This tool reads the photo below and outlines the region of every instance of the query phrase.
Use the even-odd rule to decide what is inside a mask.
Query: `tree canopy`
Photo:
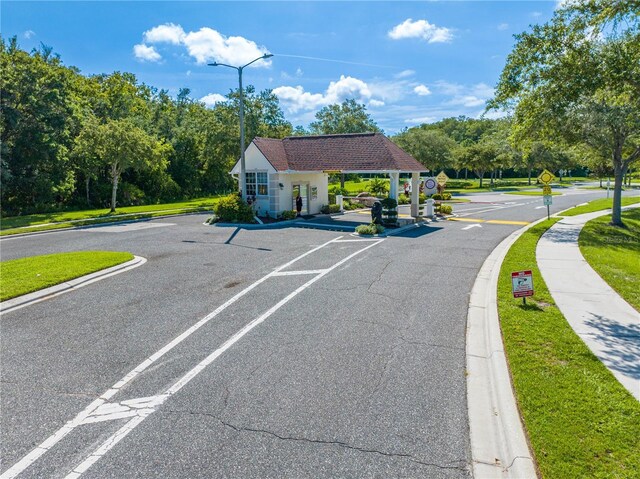
[[[589,0],[581,2],[568,2],[567,6],[557,11],[552,20],[516,37],[516,44],[506,63],[490,107],[514,110],[514,138],[516,142],[526,138],[549,139],[559,135],[569,144],[583,144],[611,160],[615,176],[614,201],[612,224],[622,225],[621,208],[622,179],[629,166],[640,158],[640,4],[635,0]]]

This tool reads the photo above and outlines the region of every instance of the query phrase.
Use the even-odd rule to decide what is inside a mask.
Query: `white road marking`
[[[160,227],[175,226],[175,223],[148,223],[140,222],[138,223],[133,223],[109,226],[92,225],[86,229],[82,228],[83,231],[99,233],[107,232],[110,233],[118,233],[141,230],[146,229]]]
[[[385,240],[381,239],[349,255],[321,272],[288,295],[265,312],[238,331],[221,346],[199,363],[170,387],[163,394],[156,396],[158,404],[148,412],[139,411],[138,416],[127,423],[119,430],[111,436],[97,449],[82,462],[66,477],[70,479],[76,479],[120,441],[124,438],[139,424],[169,398],[178,392],[208,366],[247,334],[296,296],[329,273],[355,256],[375,246]]]
[[[460,229],[464,230],[468,230],[475,227],[482,228],[482,226],[478,223],[474,223],[476,224],[472,224],[462,228]]]
[[[319,270],[308,270],[288,271],[284,271],[278,272],[273,274],[273,276],[282,276],[301,275],[305,275],[318,274],[323,272],[326,270],[321,269]]]
[[[335,243],[355,242],[377,241],[379,241],[379,238],[363,238],[359,239],[346,239],[336,240]]]
[[[143,361],[99,397],[91,403],[75,417],[37,446],[10,468],[0,475],[0,479],[10,479],[15,478],[54,446],[106,403],[126,385],[158,360],[191,335],[245,295],[267,280],[301,259],[343,238],[339,236],[318,246],[317,246],[288,262],[276,268],[238,293],[156,352]],[[292,297],[305,288],[356,255],[384,240],[379,240],[350,255],[343,260],[324,270],[286,298]],[[132,419],[109,439],[116,437],[118,441],[130,432],[126,429],[129,424],[134,427],[146,417],[138,415]],[[92,455],[81,466],[88,461],[93,460],[88,466],[100,458]],[[72,474],[81,474],[79,465]],[[280,306],[271,312],[275,312]],[[105,450],[111,449],[112,445]],[[79,477],[71,475],[68,477]],[[101,448],[105,446],[106,441]]]
[[[545,206],[538,206],[534,208],[537,210],[538,209],[542,209],[547,207]]]

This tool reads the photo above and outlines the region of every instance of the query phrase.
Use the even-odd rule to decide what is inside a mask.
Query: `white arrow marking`
[[[546,206],[539,206],[535,207],[535,209],[539,209],[546,208]]]
[[[470,225],[462,228],[462,230],[468,230],[475,227],[482,227],[479,223],[475,223],[475,224]]]

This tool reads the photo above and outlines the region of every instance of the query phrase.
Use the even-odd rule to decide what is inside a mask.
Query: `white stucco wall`
[[[320,213],[320,208],[328,203],[328,174],[320,172],[304,173],[295,173],[277,172],[256,146],[252,142],[245,151],[245,167],[247,172],[268,172],[268,185],[269,196],[256,196],[256,209],[259,216],[267,215],[274,217],[278,216],[282,211],[295,209],[292,199],[293,184],[302,183],[307,183],[309,188],[309,210],[310,214]],[[230,172],[239,177],[240,171],[239,161]],[[317,187],[317,199],[312,199],[312,187]],[[280,184],[284,185],[281,190]]]
[[[279,180],[284,186],[282,190],[278,190],[279,196],[278,200],[279,212],[288,209],[294,209],[295,207],[292,201],[293,184],[302,183],[308,183],[309,187],[309,214],[315,214],[320,213],[320,208],[324,205],[328,204],[328,174],[320,172],[316,173],[279,173]],[[312,200],[311,189],[317,186],[317,198]]]

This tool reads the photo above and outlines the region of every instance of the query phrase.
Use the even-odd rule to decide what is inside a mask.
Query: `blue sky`
[[[245,70],[244,81],[260,90],[270,87],[278,95],[287,119],[295,125],[307,125],[322,106],[352,97],[365,104],[373,119],[390,135],[413,125],[458,115],[479,116],[498,79],[506,57],[514,44],[513,35],[526,30],[529,25],[548,21],[557,5],[556,1],[524,1],[332,2],[124,2],[19,2],[3,0],[1,28],[4,39],[16,35],[22,48],[29,50],[44,42],[60,54],[64,63],[78,67],[83,74],[109,73],[115,71],[128,71],[136,74],[139,80],[175,95],[180,87],[190,87],[193,98],[212,103],[237,85],[237,73],[230,69],[205,66],[210,61],[238,64],[270,51],[275,55],[269,62],[261,62]]]

